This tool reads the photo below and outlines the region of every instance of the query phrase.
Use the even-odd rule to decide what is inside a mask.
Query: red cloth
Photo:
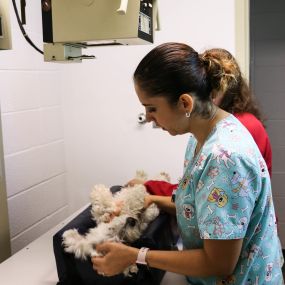
[[[272,151],[270,141],[267,133],[264,127],[260,121],[253,115],[249,113],[243,113],[239,114],[234,114],[237,119],[246,127],[251,134],[257,145],[267,165],[270,176],[272,175]]]
[[[253,115],[249,113],[243,113],[241,114],[234,114],[237,119],[246,127],[251,134],[257,145],[267,165],[270,177],[272,173],[272,151],[270,142],[266,131],[264,127],[260,121]],[[178,184],[171,184],[167,182],[163,181],[158,181],[150,180],[144,184],[150,194],[165,196],[171,196],[173,191],[173,190],[177,188]]]
[[[144,183],[145,187],[146,185],[147,190],[150,194],[164,196],[171,196],[173,191],[173,190],[177,188],[178,184],[171,184],[167,182],[163,181],[160,181],[150,180]]]

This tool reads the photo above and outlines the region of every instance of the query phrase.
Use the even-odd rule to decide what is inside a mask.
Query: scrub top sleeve
[[[257,197],[259,193],[256,189],[260,189],[259,181],[258,177],[257,170],[250,161],[245,158],[233,155],[232,160],[234,163],[226,165],[213,159],[208,160],[199,179],[199,190],[196,190],[195,199],[197,214],[197,218],[201,239],[237,239],[245,237],[246,232]]]

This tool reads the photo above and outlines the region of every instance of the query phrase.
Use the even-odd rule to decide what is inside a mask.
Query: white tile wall
[[[40,117],[41,124],[40,133],[41,143],[44,144],[52,142],[59,140],[61,140],[63,135],[63,124],[62,122],[63,118],[62,113],[62,109],[59,105],[54,107],[46,108],[41,110],[41,119]]]
[[[65,166],[64,163],[64,145],[62,141],[56,142],[45,145],[36,147],[14,154],[5,156],[6,173],[7,195],[9,198],[20,192],[28,189],[42,182],[52,178],[60,174],[64,173]]]
[[[1,107],[2,113],[17,111],[34,109],[40,107],[40,99],[38,90],[39,86],[37,84],[33,84],[31,89],[31,82],[37,82],[37,80],[33,80],[37,77],[37,72],[33,71],[29,72],[27,71],[25,72],[17,70],[0,70],[1,86]],[[25,92],[25,90],[29,90],[29,92]]]
[[[40,144],[40,112],[37,110],[30,110],[32,111],[16,112],[2,115],[2,123],[3,135],[4,151],[5,155],[17,152],[24,149],[28,149],[36,146]]]
[[[0,52],[0,92],[3,141],[6,182],[12,251],[14,253],[58,223],[68,215],[68,201],[66,187],[63,117],[62,102],[62,65],[44,63],[43,56],[33,49],[24,39],[16,23],[13,8],[11,10],[13,50]],[[40,1],[27,2],[26,8],[27,22],[26,28],[30,37],[41,50],[42,48],[41,21],[41,10]]]
[[[63,133],[61,113],[61,108],[57,107],[53,107],[35,111],[23,111],[4,114],[2,118],[4,147],[6,151],[5,158],[6,183],[7,189],[10,229],[12,241],[12,248],[13,252],[19,249],[39,236],[67,216],[67,198],[65,188],[65,166]],[[58,213],[55,213],[61,208],[65,208],[65,210]],[[46,219],[54,214],[53,218]]]
[[[2,61],[0,67],[1,91],[1,107],[2,113],[15,112],[20,112],[19,111],[36,109],[42,107],[59,106],[61,103],[61,97],[58,92],[61,87],[61,72],[58,70],[31,70],[13,69],[8,62],[4,65]],[[5,71],[5,66],[11,68]]]
[[[65,175],[60,175],[39,184],[8,199],[8,203],[9,213],[11,223],[10,230],[12,238],[19,234],[33,225],[37,223],[58,210],[64,207],[66,203],[66,198],[65,193],[60,189],[63,189],[65,184]]]
[[[15,252],[23,248],[28,244],[36,238],[34,237],[40,236],[47,232],[47,229],[53,228],[55,224],[56,225],[60,224],[67,216],[68,211],[68,207],[64,205],[64,207],[54,212],[50,215],[47,216],[43,219],[31,226],[26,230],[23,231],[19,234],[14,237],[11,238],[11,243],[12,251]]]

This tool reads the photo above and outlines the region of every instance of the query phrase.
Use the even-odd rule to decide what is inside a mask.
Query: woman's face
[[[188,132],[189,124],[189,119],[185,115],[185,110],[182,106],[180,99],[176,105],[170,105],[170,104],[165,97],[151,97],[145,92],[137,85],[135,83],[135,89],[139,99],[141,103],[145,108],[146,112],[146,118],[148,122],[153,122],[164,130],[169,132],[169,134],[173,135],[183,134]]]

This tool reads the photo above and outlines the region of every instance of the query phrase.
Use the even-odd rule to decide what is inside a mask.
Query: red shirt
[[[242,113],[238,114],[234,114],[237,119],[246,127],[251,134],[257,145],[267,165],[270,176],[272,175],[272,151],[270,141],[267,133],[264,127],[260,121],[252,114],[248,113]]]

